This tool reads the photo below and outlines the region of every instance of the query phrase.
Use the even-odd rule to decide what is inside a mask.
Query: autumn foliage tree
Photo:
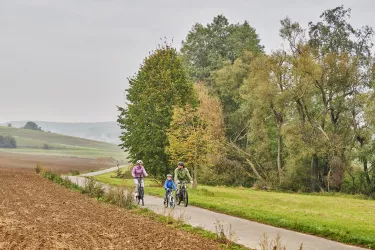
[[[175,107],[171,124],[167,134],[168,135],[169,145],[166,150],[172,162],[184,161],[187,167],[192,169],[194,185],[192,186],[197,187],[198,173],[208,167],[212,166],[222,154],[225,137],[224,138],[223,119],[220,103],[218,99],[210,96],[206,87],[201,84],[195,84],[195,89],[199,102],[199,107],[194,108],[190,104],[183,107]]]

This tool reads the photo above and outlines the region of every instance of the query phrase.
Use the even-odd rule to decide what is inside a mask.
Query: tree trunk
[[[368,171],[368,164],[367,159],[364,159],[363,162],[364,170],[367,183],[368,184],[369,184],[370,186],[371,182]]]
[[[312,158],[311,167],[311,191],[313,192],[317,191],[318,173],[318,158],[316,154],[314,154]]]
[[[193,169],[193,188],[196,189],[197,187],[197,174],[198,170],[197,172],[197,167],[196,165]]]
[[[279,177],[279,181],[281,181],[282,177],[282,135],[281,137],[280,132],[279,130],[278,141],[278,149],[277,164]]]

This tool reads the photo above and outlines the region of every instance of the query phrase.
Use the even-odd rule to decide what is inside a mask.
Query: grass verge
[[[259,222],[279,227],[319,236],[344,243],[366,247],[375,249],[375,201],[360,199],[346,195],[336,194],[332,196],[299,194],[259,191],[246,188],[217,187],[205,186],[201,185],[197,190],[189,189],[189,203],[196,206],[223,213]],[[102,174],[94,178],[101,182],[119,186],[133,187],[133,180],[111,178],[115,173]],[[150,195],[160,196],[164,196],[164,189],[152,180],[146,178],[145,185],[145,192]]]

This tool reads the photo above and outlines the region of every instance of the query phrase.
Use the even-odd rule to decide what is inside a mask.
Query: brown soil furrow
[[[173,229],[159,223],[114,206],[101,203],[95,200],[57,185],[31,172],[0,167],[0,249],[156,249],[160,248],[179,249],[218,249],[217,245],[213,242],[185,232]]]

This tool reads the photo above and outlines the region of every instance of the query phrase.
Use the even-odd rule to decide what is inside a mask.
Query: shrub
[[[85,182],[85,185],[82,189],[82,193],[87,194],[91,197],[97,198],[101,198],[103,197],[105,192],[103,187],[102,184],[101,184],[97,182],[93,179],[91,178],[87,178]]]
[[[243,164],[239,161],[235,159],[231,159],[224,157],[213,167],[208,167],[203,170],[198,177],[199,183],[214,186],[218,185],[223,186],[238,186],[251,187],[256,179],[249,178],[248,172]]]
[[[44,143],[43,148],[43,149],[47,150],[52,148],[46,143]]]
[[[134,197],[131,190],[129,188],[123,187],[111,187],[105,196],[105,201],[112,204],[128,209],[132,209],[136,206],[135,204]]]
[[[75,176],[81,175],[79,174],[81,173],[77,170],[71,170],[69,171],[70,175]]]
[[[279,189],[286,191],[303,192],[303,193],[311,191],[311,166],[310,168],[311,162],[306,159],[299,159],[294,161],[290,161],[285,167],[284,174],[283,172],[283,177],[280,184]]]
[[[370,183],[367,182],[365,172],[362,170],[355,170],[357,171],[347,172],[345,173],[343,181],[341,188],[341,192],[352,194],[362,194],[372,199],[375,199],[375,186],[374,179],[373,181],[370,177]]]
[[[0,148],[16,148],[17,146],[17,145],[16,141],[14,137],[9,135],[5,136],[0,135]]]
[[[42,169],[40,165],[38,163],[35,168],[35,171],[38,175],[42,170]]]
[[[51,172],[53,171],[46,170],[48,171],[42,171],[42,175],[43,177],[52,181],[58,184],[71,189],[77,190],[81,190],[81,188],[76,184],[70,181],[69,179],[63,178],[58,174]]]

